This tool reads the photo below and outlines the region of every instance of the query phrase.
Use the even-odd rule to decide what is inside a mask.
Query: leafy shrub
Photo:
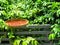
[[[54,33],[50,34],[49,39],[53,39],[57,37],[60,37],[60,3],[58,2],[50,2],[50,0],[3,0],[5,1],[0,0],[0,28],[5,29],[7,29],[7,27],[5,23],[5,21],[11,19],[15,18],[19,18],[28,19],[29,20],[29,24],[48,24],[55,25],[51,28],[53,28],[52,31]]]

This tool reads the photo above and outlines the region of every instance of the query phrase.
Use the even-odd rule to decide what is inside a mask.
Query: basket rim
[[[19,27],[27,25],[29,22],[27,19],[10,19],[6,21],[5,20],[7,26],[9,26],[8,24],[7,23],[10,21],[14,21],[17,20],[15,21],[20,20],[25,20],[27,22],[25,24],[18,26],[10,26],[11,27]]]

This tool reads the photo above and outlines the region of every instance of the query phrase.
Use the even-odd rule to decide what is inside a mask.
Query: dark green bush
[[[52,31],[53,33],[49,36],[49,40],[50,38],[53,39],[56,37],[60,37],[60,2],[55,2],[57,1],[51,2],[49,1],[51,0],[2,0],[4,1],[0,0],[0,28],[3,28],[8,29],[6,26],[5,22],[4,21],[11,19],[15,18],[13,19],[18,18],[28,19],[29,20],[29,24],[49,24],[53,25],[52,29],[53,27]],[[54,34],[54,38],[53,36]]]

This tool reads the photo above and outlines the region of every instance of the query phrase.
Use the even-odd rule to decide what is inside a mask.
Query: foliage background
[[[6,20],[18,18],[21,19],[19,18],[28,19],[29,20],[29,24],[49,24],[54,25],[52,27],[52,31],[53,33],[49,35],[49,39],[53,39],[57,37],[60,37],[60,2],[56,2],[57,1],[53,0],[54,2],[50,2],[50,0],[2,0],[4,1],[0,0],[0,26],[1,30],[4,29],[8,29],[8,28],[5,23]]]

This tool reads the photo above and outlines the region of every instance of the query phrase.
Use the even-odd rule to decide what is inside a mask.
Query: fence
[[[35,37],[37,41],[39,41],[40,44],[38,45],[60,45],[56,43],[57,41],[56,39],[55,42],[51,40],[48,39],[48,35],[52,32],[50,32],[51,28],[50,29],[51,25],[47,24],[48,25],[30,25],[23,27],[21,27],[19,31],[17,30],[18,31],[14,31],[14,35],[21,36],[29,37],[27,36]],[[11,45],[9,40],[11,40],[9,38],[5,38],[0,41],[0,45]],[[0,32],[0,35],[7,35],[7,34],[6,30],[5,32]],[[28,32],[29,29],[33,29],[29,31]],[[41,37],[40,38],[40,36],[41,36]]]

